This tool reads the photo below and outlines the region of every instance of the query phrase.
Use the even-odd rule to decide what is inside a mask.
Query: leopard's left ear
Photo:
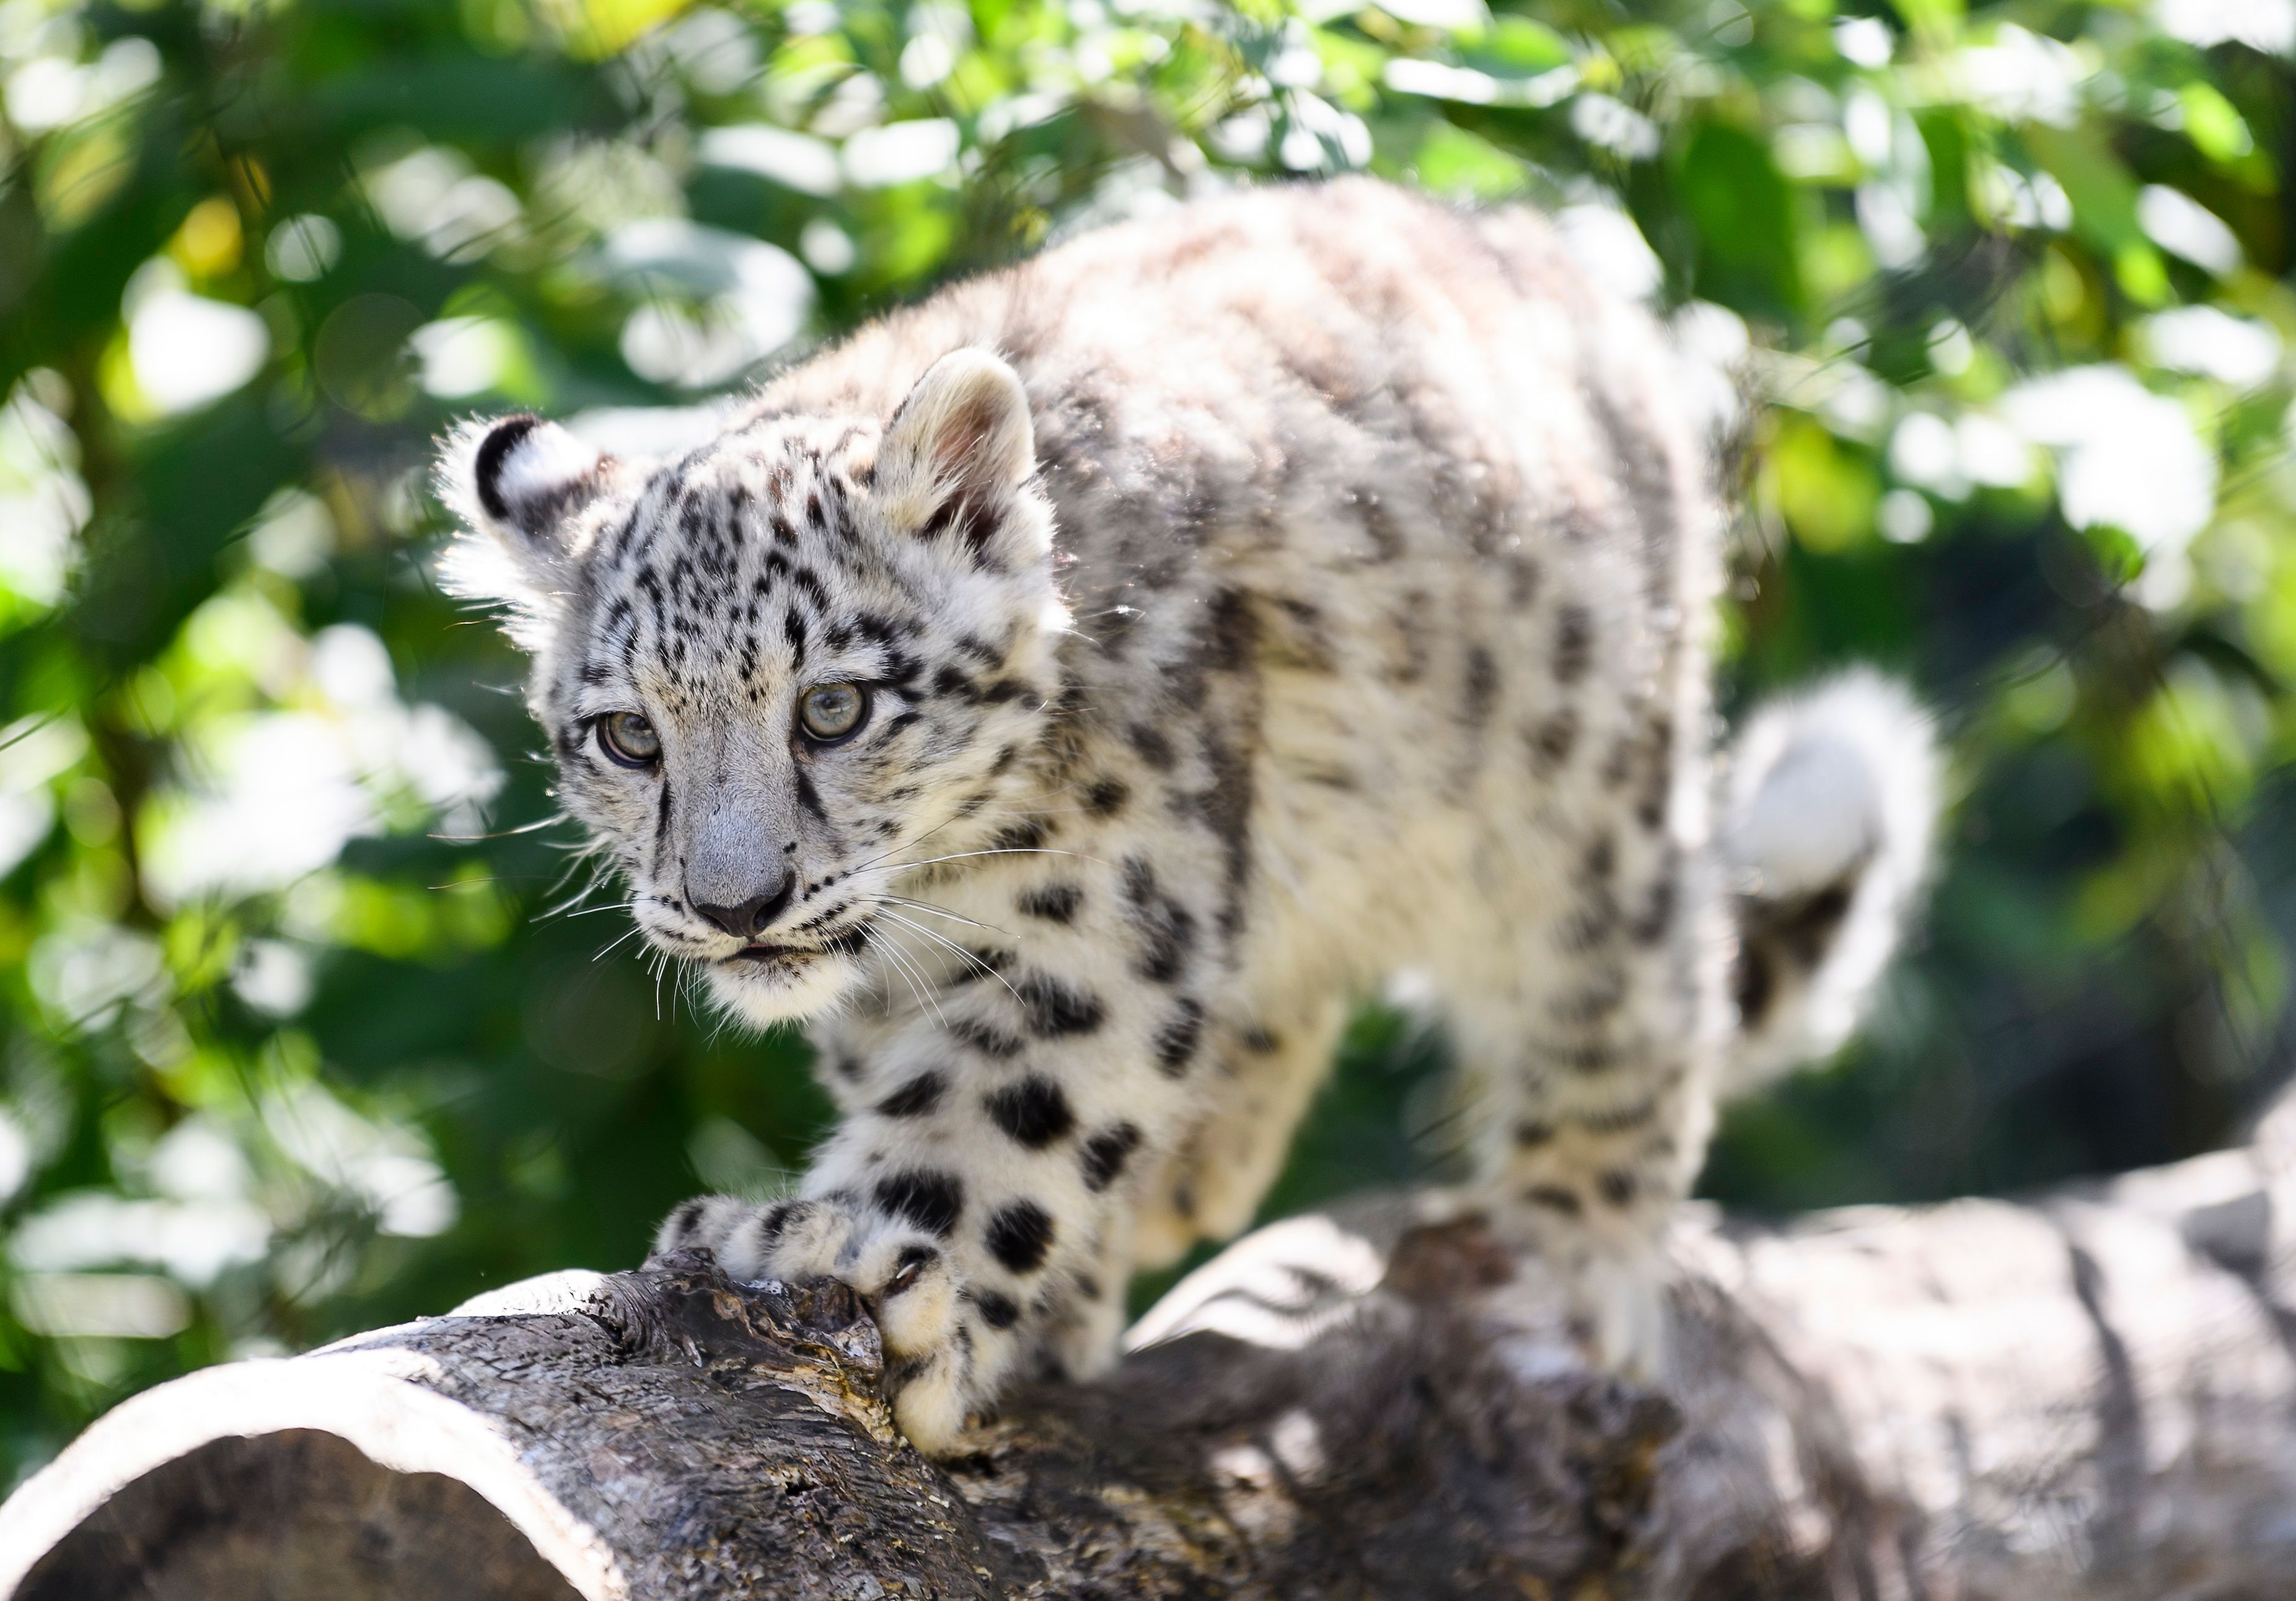
[[[889,423],[876,467],[876,491],[891,522],[926,539],[950,542],[985,560],[1020,562],[1041,559],[1049,548],[1049,527],[1039,503],[1023,491],[1036,467],[1033,429],[1026,394],[1013,369],[988,351],[964,347],[941,357],[915,385]]]
[[[472,421],[459,428],[441,450],[438,475],[439,496],[477,537],[460,540],[446,563],[445,575],[452,590],[468,599],[510,601],[532,609],[570,585],[577,559],[567,532],[575,514],[605,487],[613,462],[563,428],[529,414],[518,414],[488,421]]]

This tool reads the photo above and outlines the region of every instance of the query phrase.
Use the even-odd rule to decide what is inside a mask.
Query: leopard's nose
[[[693,901],[694,911],[726,933],[741,939],[750,939],[765,931],[789,905],[797,885],[795,872],[787,872],[774,890],[750,897],[734,907]]]

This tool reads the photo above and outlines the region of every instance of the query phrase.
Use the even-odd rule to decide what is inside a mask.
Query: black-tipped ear
[[[943,356],[918,381],[890,422],[877,465],[877,490],[893,523],[928,537],[952,536],[980,555],[1009,542],[1007,524],[1019,518],[1024,545],[1037,543],[1037,533],[1017,493],[1035,471],[1033,429],[1027,398],[1019,378],[1008,365],[987,351],[967,348]]]
[[[469,460],[469,490],[478,508],[489,520],[537,540],[548,534],[594,486],[603,458],[562,427],[529,414],[520,414],[497,421],[480,437]]]
[[[594,496],[606,490],[615,463],[562,428],[526,413],[490,421],[473,421],[458,429],[441,454],[438,482],[441,497],[478,537],[459,540],[447,555],[441,574],[451,591],[470,599],[510,602],[525,611],[545,608],[549,597],[568,588],[578,559],[567,538],[568,519]]]

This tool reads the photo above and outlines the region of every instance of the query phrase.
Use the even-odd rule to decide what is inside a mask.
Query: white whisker
[[[961,853],[918,861],[848,870],[844,877],[849,878],[863,870],[898,871],[972,858],[1012,854],[1044,854],[1075,857],[1100,864],[1098,859],[1082,855],[1078,853],[1046,847],[1005,847]]]
[[[642,926],[633,923],[631,927],[599,950],[591,960],[594,962],[603,959],[632,938],[644,933]]]
[[[904,848],[910,848],[922,844],[925,840],[960,820],[954,816],[904,845],[897,845],[867,862],[859,864],[854,870],[872,865]]]
[[[947,918],[971,927],[1015,938],[1009,930],[972,919],[947,909],[906,897],[880,893],[873,895],[873,903],[898,905],[911,910]]]
[[[572,820],[562,813],[527,824],[486,833],[460,836],[432,832],[426,835],[427,838],[438,842],[457,844],[472,844],[527,835]]]
[[[570,918],[615,911],[634,911],[644,903],[642,899],[588,907],[578,907],[548,915],[554,915]]]
[[[564,914],[577,908],[610,881],[613,869],[613,862],[608,859],[594,862],[589,882],[581,889],[559,904],[536,915],[537,921]],[[545,895],[545,899],[561,892],[566,881],[579,870],[588,857],[577,854]]]
[[[1008,980],[994,968],[976,954],[954,943],[932,929],[918,924],[897,912],[886,909],[882,915],[940,944],[1004,986],[1017,1002],[1026,1005]]]
[[[922,1010],[929,1006],[945,1026],[947,1020],[936,1001],[929,1000],[926,992],[931,986],[915,965],[913,954],[905,954],[889,941],[879,943],[878,947],[887,957],[890,962],[899,971],[909,986]]]

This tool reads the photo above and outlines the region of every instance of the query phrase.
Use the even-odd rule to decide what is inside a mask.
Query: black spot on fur
[[[1462,716],[1471,729],[1481,727],[1488,720],[1496,704],[1499,687],[1498,669],[1495,658],[1487,648],[1478,645],[1470,648],[1467,653]]]
[[[876,1183],[873,1193],[877,1204],[887,1211],[945,1240],[951,1234],[963,1209],[963,1188],[956,1177],[945,1172],[920,1169],[890,1175]]]
[[[1555,1131],[1552,1124],[1536,1122],[1525,1122],[1517,1124],[1513,1131],[1514,1143],[1521,1148],[1532,1148],[1545,1144],[1553,1139]]]
[[[1159,1029],[1154,1047],[1158,1066],[1168,1075],[1177,1077],[1185,1074],[1196,1053],[1201,1039],[1204,1014],[1201,1004],[1190,998],[1180,1001],[1172,1017]]]
[[[1549,1048],[1548,1054],[1554,1061],[1572,1072],[1589,1075],[1604,1072],[1616,1066],[1620,1059],[1619,1052],[1611,1046],[1602,1041],[1582,1041],[1554,1045]]]
[[[1542,576],[1538,562],[1528,557],[1518,554],[1512,557],[1507,563],[1508,579],[1508,600],[1510,606],[1519,610],[1528,608],[1536,598]]]
[[[1007,1296],[994,1290],[974,1289],[970,1294],[985,1323],[999,1330],[1010,1328],[1019,1320],[1020,1310],[1016,1303]]]
[[[1095,1194],[1104,1190],[1119,1175],[1143,1139],[1142,1131],[1129,1121],[1119,1123],[1092,1135],[1085,1143],[1082,1156],[1083,1177],[1086,1188]]]
[[[1009,1270],[1018,1275],[1033,1271],[1042,1265],[1054,1240],[1055,1228],[1049,1213],[1031,1201],[1021,1200],[1008,1204],[993,1214],[985,1231],[985,1240],[992,1254]]]
[[[1129,788],[1119,780],[1104,779],[1093,784],[1085,796],[1086,809],[1095,816],[1105,818],[1113,816],[1120,812],[1129,798]]]
[[[1241,672],[1250,665],[1258,641],[1258,625],[1248,596],[1239,589],[1223,587],[1206,601],[1204,619],[1195,636],[1204,666],[1213,672]]]
[[[964,948],[970,960],[947,980],[947,987],[955,988],[970,984],[991,975],[1001,974],[1016,960],[1015,953],[1007,949],[983,946]]]
[[[1602,967],[1592,974],[1587,983],[1558,994],[1549,1002],[1549,1013],[1560,1022],[1582,1027],[1591,1025],[1615,1012],[1625,999],[1625,978],[1617,967]]]
[[[896,1298],[917,1284],[923,1269],[939,1260],[940,1253],[931,1247],[913,1244],[904,1247],[897,1255],[894,1269],[880,1295],[884,1299]]]
[[[1011,1139],[1029,1149],[1040,1149],[1070,1133],[1077,1122],[1068,1099],[1058,1084],[1040,1075],[1031,1074],[986,1097],[983,1104],[992,1122]]]
[[[932,1111],[943,1099],[947,1086],[944,1075],[937,1071],[928,1071],[919,1074],[877,1105],[876,1111],[885,1116],[903,1118],[918,1116]]]
[[[778,1244],[792,1220],[806,1202],[783,1202],[768,1209],[756,1220],[755,1228],[758,1247],[761,1254],[770,1250]]]
[[[1529,731],[1526,737],[1531,753],[1533,772],[1543,777],[1554,772],[1568,762],[1578,742],[1579,732],[1579,722],[1575,713],[1566,709],[1546,718]]]
[[[933,678],[933,689],[937,694],[978,702],[981,698],[980,689],[954,666],[942,666]]]
[[[1594,642],[1594,624],[1591,611],[1584,604],[1568,603],[1558,609],[1552,665],[1553,674],[1560,684],[1574,684],[1584,677],[1591,666]]]
[[[984,552],[997,525],[999,505],[983,495],[955,492],[935,510],[920,530],[921,536],[931,539],[953,531],[966,549],[977,557]]]
[[[1022,1041],[1012,1034],[975,1019],[961,1018],[947,1024],[947,1033],[954,1038],[994,1059],[1007,1060],[1018,1056],[1024,1048]]]
[[[1371,550],[1370,560],[1377,564],[1394,561],[1405,552],[1406,543],[1399,528],[1381,505],[1377,494],[1370,490],[1357,489],[1351,497],[1358,506],[1358,516]]]
[[[1630,734],[1621,734],[1614,741],[1609,754],[1605,758],[1599,775],[1605,787],[1613,790],[1623,788],[1633,775],[1637,745],[1636,736]]]
[[[1195,918],[1185,906],[1160,891],[1153,869],[1144,858],[1133,857],[1124,862],[1124,892],[1128,903],[1128,918],[1142,942],[1136,971],[1152,982],[1170,984],[1181,976],[1194,942]]]
[[[1057,882],[1035,887],[1022,893],[1016,900],[1016,907],[1024,915],[1063,925],[1071,923],[1082,902],[1083,891],[1077,884]]]
[[[1739,902],[1739,915],[1743,930],[1744,953],[1759,957],[1763,974],[1759,999],[1766,1007],[1782,968],[1807,974],[1824,962],[1850,905],[1850,888],[1846,883],[1832,885],[1809,895],[1773,903],[1744,898]],[[1742,1011],[1750,1017],[1758,1014],[1762,1007],[1748,1008],[1742,1003]],[[1742,976],[1747,969],[1742,956]]]
[[[1631,1203],[1639,1189],[1634,1174],[1620,1170],[1609,1170],[1601,1174],[1597,1181],[1597,1188],[1603,1200],[1613,1207],[1623,1208]]]
[[[1559,923],[1556,943],[1565,952],[1577,954],[1591,952],[1610,942],[1620,928],[1620,913],[1615,896],[1604,886],[1598,885],[1587,887],[1578,906]]]
[[[1040,819],[1027,819],[1004,829],[990,839],[986,848],[989,850],[1026,851],[1041,847],[1049,835],[1048,826]]]
[[[1521,1192],[1521,1197],[1527,1204],[1574,1218],[1582,1214],[1583,1205],[1579,1198],[1574,1192],[1558,1186],[1540,1185],[1529,1187]]]
[[[1678,896],[1678,881],[1676,870],[1670,863],[1651,885],[1645,906],[1629,928],[1629,935],[1637,944],[1647,946],[1657,944],[1664,940],[1673,922]]]
[[[1330,639],[1329,627],[1321,609],[1311,602],[1294,597],[1281,597],[1276,603],[1283,615],[1279,627],[1272,632],[1266,649],[1270,664],[1301,671],[1329,674],[1337,670],[1338,655]]]
[[[1169,740],[1161,731],[1146,723],[1129,724],[1125,731],[1127,739],[1144,763],[1158,772],[1170,772],[1176,764],[1177,756]]]
[[[824,821],[827,821],[827,814],[817,792],[809,777],[800,767],[794,772],[793,791],[800,804],[817,819]]]
[[[1657,1115],[1657,1100],[1653,1098],[1645,1098],[1622,1107],[1603,1111],[1578,1113],[1570,1119],[1579,1126],[1598,1134],[1615,1135],[1652,1123]]]
[[[1657,832],[1664,821],[1671,788],[1672,727],[1669,720],[1662,719],[1652,729],[1649,764],[1636,805],[1636,819],[1646,831]]]
[[[691,1238],[698,1224],[706,1203],[704,1199],[695,1198],[682,1203],[669,1213],[666,1236],[675,1246]]]
[[[1607,832],[1597,836],[1587,846],[1581,860],[1581,874],[1585,879],[1596,883],[1608,882],[1616,870],[1616,849],[1614,838]]]
[[[1041,1038],[1054,1038],[1090,1033],[1099,1029],[1105,1020],[1105,1007],[1097,996],[1073,988],[1048,976],[1032,972],[1022,976],[1013,987],[1027,1009],[1029,1028]]]
[[[1244,892],[1251,864],[1250,821],[1255,787],[1250,752],[1237,740],[1208,728],[1204,731],[1200,750],[1210,778],[1210,787],[1198,796],[1197,807],[1204,821],[1222,845],[1226,882],[1218,922],[1223,934],[1232,939],[1242,931]]]
[[[1396,658],[1387,675],[1398,685],[1417,682],[1426,673],[1432,648],[1432,601],[1424,591],[1412,590],[1402,597],[1403,609],[1390,619],[1397,645]]]

